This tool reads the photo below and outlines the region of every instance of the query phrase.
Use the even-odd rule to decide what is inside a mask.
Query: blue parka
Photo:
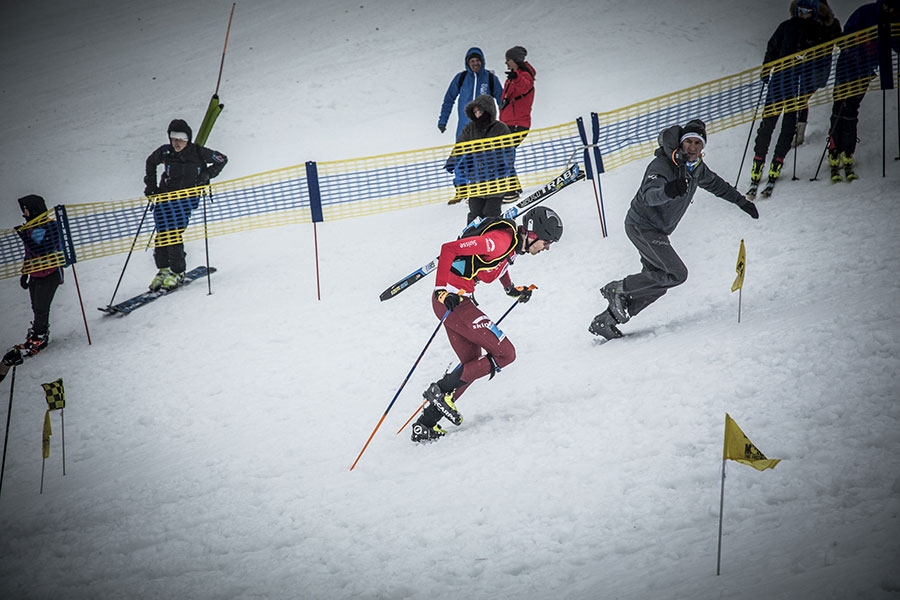
[[[460,86],[459,81],[459,74],[454,75],[445,94],[438,122],[439,127],[447,125],[454,102],[459,99],[457,109],[458,123],[456,133],[456,139],[462,132],[464,127],[470,120],[465,111],[465,106],[479,96],[485,94],[493,96],[498,105],[502,96],[503,88],[499,78],[492,72],[487,70],[484,55],[480,48],[472,47],[467,51],[464,59],[465,75]],[[475,55],[482,60],[482,69],[476,74],[468,67],[468,59]],[[493,79],[493,90],[491,90],[491,79]]]

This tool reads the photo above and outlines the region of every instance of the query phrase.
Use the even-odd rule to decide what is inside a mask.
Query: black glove
[[[146,185],[144,191],[144,195],[146,196],[150,196],[158,194],[159,192],[158,188],[154,185]]]
[[[205,170],[203,170],[198,174],[197,183],[198,186],[205,186],[209,184],[210,180],[210,174]]]
[[[443,133],[446,131],[446,124],[443,124],[439,123],[438,126],[438,128],[442,134]]]
[[[25,274],[20,277],[20,287],[25,290],[28,290],[29,286],[29,275]]]
[[[518,298],[519,303],[526,303],[531,297],[533,289],[532,286],[527,287],[523,286],[510,286],[505,288],[505,291],[508,296]]]
[[[439,302],[441,302],[449,311],[453,311],[461,302],[462,298],[458,293],[451,293],[443,289],[435,290],[435,296]]]
[[[688,189],[688,180],[685,178],[679,177],[674,180],[666,183],[664,190],[667,196],[674,199],[685,194]]]
[[[508,79],[513,80],[517,78],[517,71],[512,70],[506,72],[507,78]]]
[[[739,209],[740,208],[754,219],[759,219],[759,214],[756,205],[750,201],[746,201],[746,203],[739,205]]]
[[[20,350],[14,347],[5,354],[2,359],[2,363],[7,366],[15,366],[23,364],[23,359]]]

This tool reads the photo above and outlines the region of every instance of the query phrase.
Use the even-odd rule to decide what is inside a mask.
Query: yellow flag
[[[65,395],[62,377],[53,382],[41,384],[45,392],[46,400],[48,404],[49,410],[56,410],[65,408]]]
[[[775,467],[781,459],[769,459],[750,441],[732,418],[726,412],[723,459],[728,459],[748,465],[760,471]]]
[[[744,242],[742,238],[740,245],[736,268],[737,276],[734,281],[731,290],[733,292],[742,288],[744,278],[746,257]]]
[[[49,408],[45,413],[43,428],[43,458],[45,459],[49,458],[50,452],[50,437],[52,433],[49,412]]]

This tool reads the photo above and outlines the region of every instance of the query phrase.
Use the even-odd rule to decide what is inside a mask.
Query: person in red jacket
[[[500,114],[499,119],[508,126],[512,133],[526,131],[531,128],[531,116],[534,97],[534,84],[536,73],[534,67],[526,60],[527,50],[521,46],[516,46],[509,49],[506,53],[506,64],[509,69],[500,102]]]
[[[480,378],[493,375],[513,362],[516,356],[513,344],[488,316],[479,309],[473,295],[477,282],[490,283],[499,280],[508,295],[524,303],[530,299],[533,286],[515,286],[507,270],[519,254],[535,255],[547,249],[561,238],[563,227],[560,217],[551,209],[539,206],[525,214],[522,226],[509,219],[488,218],[471,227],[458,239],[442,245],[438,261],[432,305],[435,315],[442,320],[450,343],[460,362],[457,367],[429,386],[423,394],[427,405],[413,426],[411,438],[415,443],[438,439],[447,433],[437,423],[445,416],[455,425],[461,424],[462,418],[455,404],[471,383]]]
[[[521,46],[515,46],[506,51],[506,64],[509,69],[501,98],[499,120],[507,125],[511,133],[521,133],[521,137],[516,139],[516,146],[520,144],[531,127],[531,116],[534,97],[534,84],[536,73],[534,67],[526,60],[527,50]],[[518,185],[516,189],[506,194],[503,200],[505,204],[517,200],[522,189]]]

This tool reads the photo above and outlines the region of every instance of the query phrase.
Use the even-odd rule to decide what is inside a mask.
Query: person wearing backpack
[[[452,79],[445,94],[438,122],[438,128],[441,133],[445,132],[450,116],[453,105],[458,100],[457,112],[458,120],[456,135],[457,139],[470,119],[465,110],[466,105],[480,95],[486,94],[492,97],[499,104],[503,90],[502,85],[497,75],[486,69],[484,55],[480,48],[472,47],[466,53],[464,63],[465,69]]]
[[[549,208],[538,206],[524,215],[521,226],[511,219],[487,218],[466,229],[459,239],[442,244],[437,266],[432,306],[435,315],[442,320],[450,343],[460,362],[457,367],[429,386],[422,395],[427,401],[423,412],[413,426],[411,437],[412,442],[426,442],[438,439],[447,433],[437,424],[444,416],[457,427],[463,421],[455,404],[473,381],[486,376],[490,378],[515,360],[516,354],[512,343],[490,318],[480,310],[474,296],[475,286],[479,283],[489,284],[499,280],[508,295],[523,303],[530,299],[534,286],[516,286],[507,271],[518,255],[535,255],[546,250],[562,237],[563,227],[559,214]]]

